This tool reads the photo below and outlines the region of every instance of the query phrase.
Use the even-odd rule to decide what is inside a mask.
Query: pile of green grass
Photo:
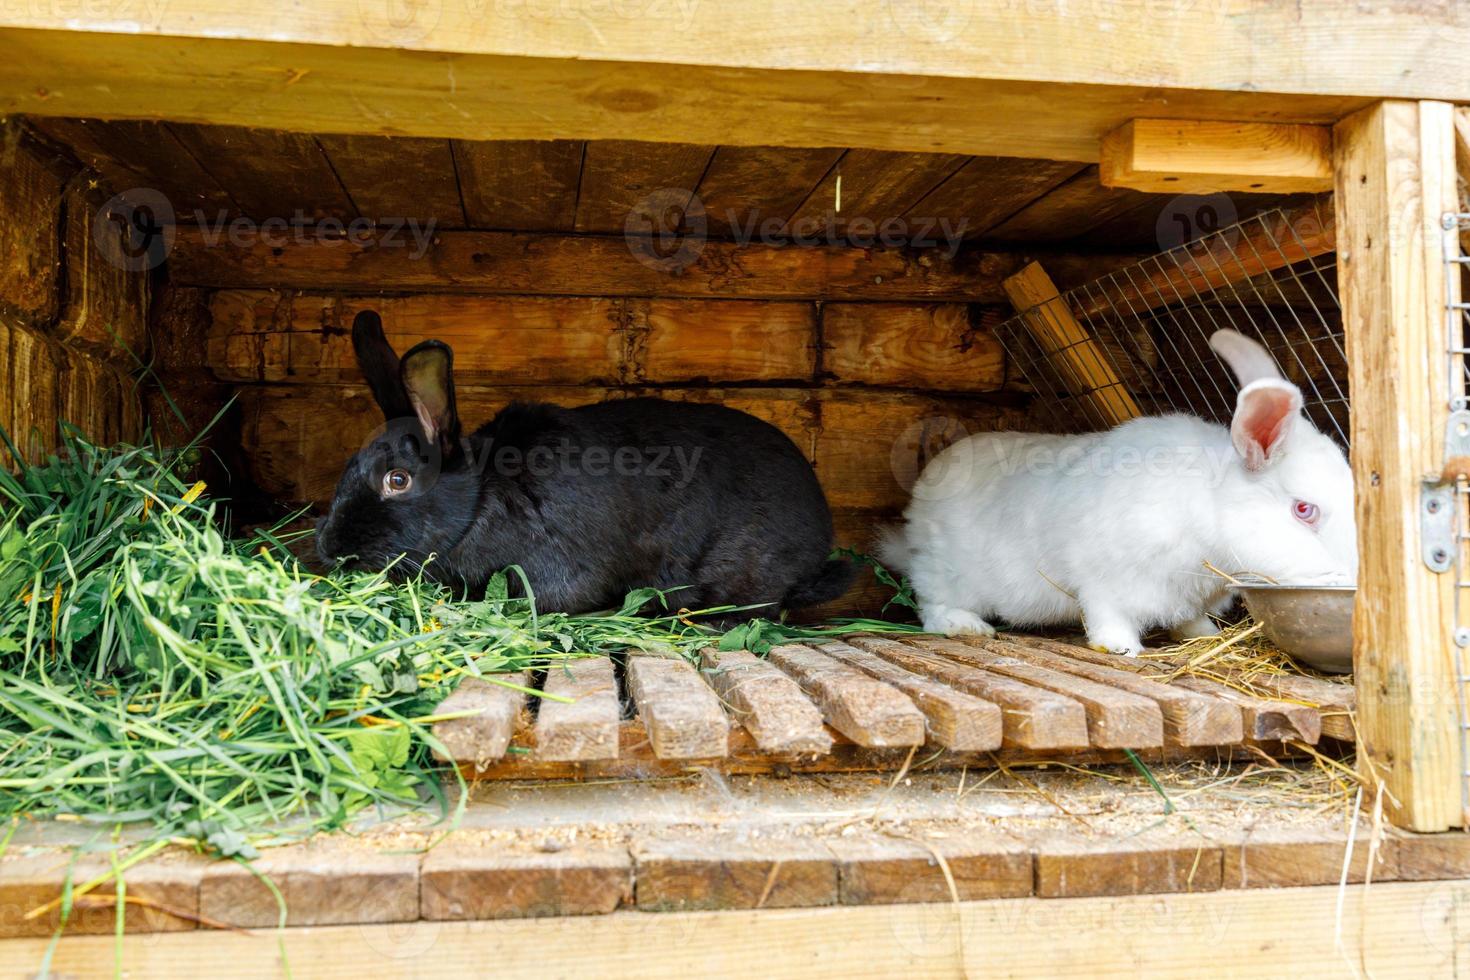
[[[684,612],[646,618],[634,612],[664,597],[650,589],[631,594],[622,609],[599,615],[536,614],[533,601],[508,598],[505,577],[498,577],[483,600],[460,601],[445,587],[425,581],[391,583],[383,573],[307,573],[271,531],[243,541],[225,536],[204,487],[179,477],[186,452],[166,453],[138,447],[98,448],[70,429],[57,456],[0,475],[0,817],[61,817],[109,827],[125,822],[150,825],[155,840],[187,839],[222,855],[252,855],[256,843],[339,827],[367,807],[450,806],[432,758],[434,710],[464,676],[537,669],[571,657],[657,646],[688,652],[715,639]],[[720,637],[722,645],[761,649],[783,639],[825,633],[759,622]],[[838,630],[882,626],[850,621]]]

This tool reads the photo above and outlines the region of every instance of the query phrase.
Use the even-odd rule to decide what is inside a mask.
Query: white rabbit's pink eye
[[[1320,509],[1316,504],[1301,500],[1295,500],[1293,507],[1294,516],[1300,521],[1309,526],[1315,526],[1320,518]]]
[[[412,487],[412,475],[407,471],[400,468],[387,471],[383,478],[382,491],[384,496],[391,496],[400,495],[407,492]]]

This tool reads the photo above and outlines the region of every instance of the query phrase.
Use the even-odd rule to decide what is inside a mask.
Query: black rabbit
[[[678,588],[670,600],[682,607],[769,604],[732,620],[822,602],[843,594],[853,575],[850,563],[827,559],[833,542],[830,511],[811,466],[790,439],[770,424],[726,407],[639,397],[568,409],[545,403],[513,403],[465,438],[456,411],[451,348],[435,340],[419,343],[400,360],[386,340],[378,314],[364,310],[354,320],[353,341],[358,363],[387,421],[386,431],[348,461],[328,515],[317,527],[321,558],[380,568],[405,555],[394,568],[405,575],[421,568],[426,575],[476,595],[496,571],[511,564],[522,567],[542,611],[583,612],[615,606],[635,587]]]

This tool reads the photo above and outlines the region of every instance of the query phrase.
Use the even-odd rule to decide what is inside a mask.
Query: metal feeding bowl
[[[1240,587],[1244,602],[1250,614],[1274,645],[1321,672],[1344,674],[1352,672],[1352,617],[1356,590],[1354,586],[1306,586],[1254,584]]]

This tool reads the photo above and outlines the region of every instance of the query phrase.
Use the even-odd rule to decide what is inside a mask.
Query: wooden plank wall
[[[104,260],[93,240],[93,219],[110,194],[105,185],[68,155],[40,143],[13,124],[0,128],[0,317],[0,422],[28,459],[56,448],[59,420],[70,421],[99,443],[139,439],[143,429],[142,401],[133,371],[137,357],[146,357],[150,287],[148,273],[123,271]],[[9,454],[0,449],[0,464],[11,464]]]
[[[992,325],[1006,313],[1002,308],[960,303],[836,302],[558,296],[555,269],[547,268],[547,294],[504,296],[429,293],[383,297],[276,290],[219,289],[210,294],[206,362],[215,377],[233,386],[241,407],[240,437],[252,478],[261,491],[279,500],[326,505],[343,464],[382,421],[354,363],[349,330],[356,311],[370,307],[382,313],[386,332],[399,351],[428,336],[454,346],[460,411],[467,424],[482,423],[512,399],[541,399],[569,406],[642,394],[729,405],[769,421],[782,429],[813,462],[833,508],[839,543],[868,550],[877,526],[897,516],[922,462],[961,433],[1023,426],[1026,417]],[[878,611],[872,590],[844,606],[843,611]]]

